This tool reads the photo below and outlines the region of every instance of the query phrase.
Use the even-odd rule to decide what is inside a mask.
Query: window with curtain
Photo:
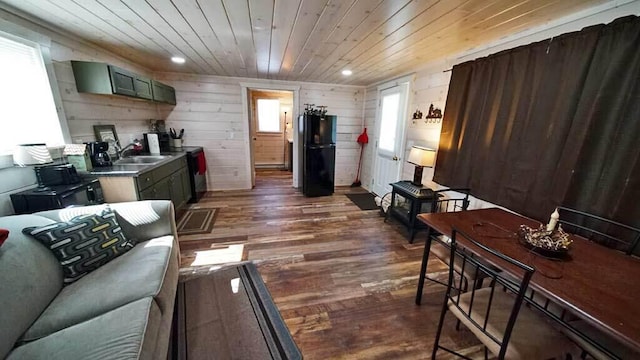
[[[0,89],[0,97],[2,105],[0,109],[0,118],[2,122],[2,131],[0,131],[0,153],[9,154],[15,145],[31,143],[45,143],[49,146],[63,145],[64,140],[43,58],[38,44],[17,38],[7,34],[0,33],[0,78],[2,82]]]
[[[436,182],[453,187],[470,187],[475,196],[540,220],[547,218],[555,206],[565,205],[639,227],[640,209],[636,200],[640,194],[640,147],[637,142],[640,128],[640,20],[635,15],[618,19],[607,25],[599,25],[454,66],[450,83],[434,177]]]
[[[258,132],[268,132],[277,133],[281,132],[280,109],[280,101],[276,99],[257,99],[258,117]]]

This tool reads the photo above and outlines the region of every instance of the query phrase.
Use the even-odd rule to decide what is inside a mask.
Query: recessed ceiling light
[[[173,56],[171,59],[171,61],[178,64],[182,64],[185,63],[185,59],[182,57],[177,56]]]
[[[348,76],[352,75],[352,71],[347,69],[343,70],[342,71],[342,75],[347,76]]]

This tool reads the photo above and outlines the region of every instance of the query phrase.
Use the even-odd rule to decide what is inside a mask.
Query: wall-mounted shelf
[[[428,110],[428,112],[425,118],[425,123],[440,123],[443,117],[441,109],[437,108],[435,108],[433,104],[431,104]]]

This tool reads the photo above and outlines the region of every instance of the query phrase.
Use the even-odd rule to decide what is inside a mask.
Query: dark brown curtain
[[[637,139],[640,129],[640,81],[640,22],[636,16],[619,19],[608,25],[599,25],[454,66],[445,111],[434,181],[452,187],[470,187],[475,196],[544,221],[558,204],[570,206],[631,224],[638,224],[638,207],[631,201],[639,195],[638,173],[640,150]]]

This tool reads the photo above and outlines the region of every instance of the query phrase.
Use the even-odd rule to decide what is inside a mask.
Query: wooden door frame
[[[292,116],[293,126],[292,130],[293,134],[293,178],[292,187],[297,188],[301,182],[301,173],[296,165],[301,155],[298,150],[298,144],[300,140],[297,135],[298,131],[298,126],[297,121],[293,121],[298,116],[299,110],[299,96],[300,86],[296,85],[261,83],[251,83],[241,82],[242,105],[244,122],[243,130],[246,135],[244,140],[245,142],[245,158],[247,174],[250,174],[245,184],[245,188],[250,189],[255,186],[255,167],[252,148],[253,144],[251,138],[252,122],[250,110],[251,102],[249,91],[254,90],[272,91],[276,90],[293,92],[293,97]]]
[[[402,162],[404,161],[405,149],[407,138],[407,130],[409,118],[409,107],[413,102],[412,86],[415,78],[415,74],[412,74],[386,82],[377,86],[377,100],[375,126],[376,131],[375,140],[375,147],[372,153],[372,160],[373,168],[372,175],[369,186],[370,190],[373,191],[373,187],[378,168],[379,165],[377,156],[378,152],[378,146],[381,121],[381,91],[397,86],[406,85],[407,87],[407,95],[404,113],[404,118],[399,119],[403,122],[400,147],[401,151],[400,158],[401,163],[399,164],[397,178],[401,176],[404,165]]]
[[[287,159],[286,155],[287,147],[287,119],[282,117],[282,112],[279,111],[278,115],[280,130],[279,132],[261,132],[256,129],[258,125],[257,110],[257,101],[261,99],[274,99],[279,100],[285,98],[291,101],[291,107],[293,107],[293,95],[292,91],[272,90],[264,90],[248,89],[249,93],[250,111],[249,115],[251,122],[250,130],[252,139],[260,138],[279,137],[281,138],[282,149],[279,153],[283,155],[283,170],[286,170],[287,166]],[[256,166],[255,155],[255,148],[252,148],[252,154],[254,159],[253,163],[255,169]],[[252,141],[253,147],[254,147],[256,142]],[[291,109],[289,109],[289,113],[291,113]]]

